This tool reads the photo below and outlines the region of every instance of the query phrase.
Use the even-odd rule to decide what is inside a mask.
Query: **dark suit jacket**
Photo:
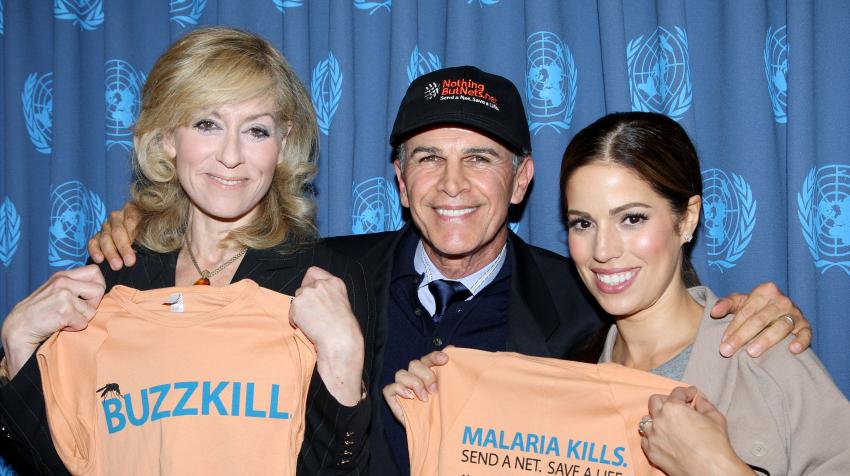
[[[542,357],[565,358],[585,343],[602,325],[601,312],[576,276],[573,264],[568,259],[544,249],[526,244],[520,237],[510,231],[508,242],[508,252],[512,270],[508,312],[508,335],[507,350]],[[324,241],[327,246],[361,262],[369,273],[367,278],[376,294],[378,310],[376,333],[376,369],[374,375],[379,375],[383,357],[383,343],[394,336],[387,336],[387,314],[390,282],[395,251],[404,234],[417,232],[409,225],[400,231],[329,238]],[[386,440],[381,419],[380,405],[385,405],[382,398],[374,398],[373,419],[369,442],[371,459],[370,475],[392,475],[396,470]],[[370,391],[374,397],[382,394],[377,377]]]
[[[307,398],[305,438],[298,460],[298,475],[366,474],[368,461],[366,438],[371,417],[373,395],[352,408],[342,406],[330,395],[318,374],[314,372]],[[266,288],[292,295],[299,286],[308,267],[317,265],[345,281],[352,308],[360,323],[366,346],[364,378],[368,385],[372,374],[376,307],[374,294],[367,285],[367,277],[361,265],[319,244],[285,255],[272,250],[248,250],[234,276],[233,282],[247,278]],[[0,442],[33,469],[22,469],[20,474],[68,474],[54,448],[47,425],[40,375],[35,357],[33,356],[10,383],[0,388],[0,434]],[[109,289],[117,283],[140,289],[150,289],[174,286],[177,253],[161,254],[137,248],[137,265],[114,272],[105,265],[101,266]]]

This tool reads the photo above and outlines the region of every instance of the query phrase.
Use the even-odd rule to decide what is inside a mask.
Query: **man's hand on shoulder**
[[[787,335],[794,333],[795,339],[789,344],[789,350],[798,355],[810,346],[812,338],[812,327],[789,297],[785,296],[773,282],[759,284],[749,295],[734,293],[719,300],[711,310],[711,317],[722,318],[731,313],[735,315],[725,332],[719,351],[724,357],[729,357],[745,346],[748,354],[756,358],[769,348],[781,342]]]
[[[132,246],[135,236],[136,227],[139,221],[139,210],[129,202],[124,205],[122,210],[110,212],[108,220],[103,223],[100,231],[89,240],[87,247],[92,260],[96,263],[102,263],[104,259],[108,261],[110,268],[115,272],[125,266],[130,267],[135,264],[136,256]]]

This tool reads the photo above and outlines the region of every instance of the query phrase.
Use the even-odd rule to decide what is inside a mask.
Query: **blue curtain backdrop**
[[[436,68],[470,63],[514,80],[525,98],[537,172],[531,195],[510,226],[530,242],[565,254],[566,233],[560,221],[557,178],[561,154],[573,134],[600,116],[612,111],[635,110],[666,112],[690,132],[703,161],[705,211],[693,258],[701,277],[719,293],[748,290],[761,281],[773,280],[794,299],[815,326],[814,347],[845,394],[850,395],[850,320],[850,109],[850,1],[562,0],[385,0],[156,0],[0,0],[0,93],[3,99],[0,114],[0,310],[4,314],[55,271],[84,263],[86,241],[111,209],[119,208],[127,196],[132,125],[139,110],[139,91],[154,61],[172,41],[196,27],[227,24],[264,35],[284,53],[311,93],[321,128],[320,172],[316,181],[320,232],[331,235],[398,229],[403,223],[386,140],[400,100],[411,79]]]

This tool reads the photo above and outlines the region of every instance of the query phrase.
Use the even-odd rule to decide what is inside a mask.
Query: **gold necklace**
[[[188,232],[185,236],[186,247],[191,261],[201,277],[193,285],[210,285],[210,278],[221,271],[229,265],[241,257],[246,253],[248,248],[246,247],[241,250],[233,256],[211,271],[205,269],[201,269],[191,249],[191,246],[188,237]]]

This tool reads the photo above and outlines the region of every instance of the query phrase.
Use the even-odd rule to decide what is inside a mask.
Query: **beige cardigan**
[[[718,298],[706,287],[689,288],[692,296],[705,310],[682,381],[699,388],[726,416],[730,439],[738,456],[758,472],[771,475],[850,475],[850,403],[836,386],[815,354],[809,349],[797,357],[787,350],[788,337],[784,345],[776,345],[758,358],[752,358],[742,350],[729,359],[719,355],[720,339],[732,316],[721,319],[710,318],[709,312]],[[600,361],[608,363],[617,335],[616,326],[611,326]]]

